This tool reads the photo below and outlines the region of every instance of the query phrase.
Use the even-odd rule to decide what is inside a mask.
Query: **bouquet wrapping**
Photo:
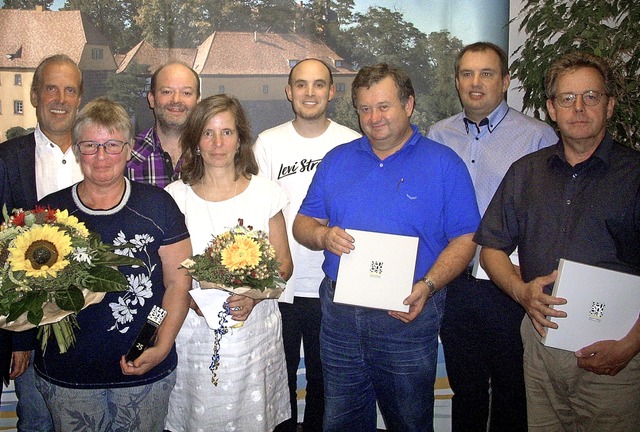
[[[238,225],[223,233],[215,236],[203,254],[196,255],[182,263],[203,290],[212,289],[223,290],[235,295],[244,295],[255,300],[270,299],[277,299],[284,290],[286,283],[279,273],[280,263],[277,262],[273,246],[269,243],[268,234],[260,230],[255,230],[250,226],[244,226],[243,219],[238,219]],[[222,309],[212,315],[204,311],[204,305],[200,304],[208,324],[214,330],[214,347],[210,369],[212,373],[212,383],[217,386],[218,380],[216,372],[220,363],[219,349],[222,336],[229,332],[230,328],[238,328],[242,326],[242,321],[232,326],[227,325],[230,311],[226,302]],[[197,303],[203,297],[192,294]]]
[[[114,247],[102,243],[98,234],[89,232],[84,224],[65,210],[37,207],[32,210],[15,209],[10,215],[3,207],[4,222],[0,226],[0,327],[14,331],[21,331],[37,327],[42,350],[46,349],[49,338],[53,335],[61,353],[65,353],[75,342],[74,327],[78,325],[75,316],[79,311],[102,300],[106,292],[125,291],[128,287],[126,279],[115,267],[122,265],[137,265],[141,263],[138,259],[113,253]]]

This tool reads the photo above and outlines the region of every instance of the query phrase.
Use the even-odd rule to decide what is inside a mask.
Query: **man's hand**
[[[324,249],[338,256],[350,253],[350,251],[354,249],[354,238],[348,234],[345,230],[337,226],[332,227],[326,227],[322,235],[322,239],[323,249]]]
[[[22,375],[29,365],[32,351],[14,351],[12,354],[11,366],[10,379],[14,379]]]
[[[634,350],[623,341],[608,340],[597,342],[581,349],[576,352],[577,362],[578,367],[597,374],[614,376],[627,366],[627,365],[635,355]]]
[[[610,340],[598,341],[577,351],[575,354],[577,358],[577,365],[581,368],[597,374],[614,376],[627,366],[627,365],[640,351],[640,317],[626,336],[618,341]]]
[[[391,311],[388,312],[390,316],[400,320],[405,323],[408,323],[415,319],[422,311],[428,299],[429,289],[425,283],[418,281],[412,288],[412,292],[402,303],[409,306],[409,312]]]
[[[566,299],[552,296],[544,293],[544,287],[554,282],[557,277],[557,272],[555,269],[551,274],[538,277],[528,283],[521,283],[519,287],[513,289],[513,296],[524,308],[538,333],[544,337],[546,334],[546,327],[557,329],[558,325],[547,319],[547,316],[558,317],[562,318],[566,316],[566,312],[554,309],[549,306],[554,305],[561,305],[566,304]]]

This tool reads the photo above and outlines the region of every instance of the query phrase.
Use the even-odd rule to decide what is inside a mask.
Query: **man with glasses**
[[[7,170],[14,208],[32,209],[38,200],[49,194],[69,186],[82,180],[83,176],[72,150],[72,128],[83,93],[83,85],[82,74],[75,62],[65,55],[58,54],[47,58],[40,63],[35,70],[30,93],[32,105],[36,108],[37,125],[34,132],[24,136],[15,138],[0,145],[0,157],[4,162]],[[35,347],[35,330],[14,334],[11,378],[15,380],[16,395],[18,399],[16,411],[18,417],[17,428],[22,432],[44,432],[53,431],[53,425],[50,414],[41,395],[35,387],[35,375],[32,363],[32,351]]]
[[[615,106],[615,79],[611,69],[605,60],[586,53],[575,53],[560,57],[549,68],[545,80],[548,113],[560,128],[560,143],[525,156],[511,166],[486,212],[474,240],[482,245],[481,260],[492,280],[525,309],[527,315],[522,322],[521,333],[524,345],[524,361],[529,431],[579,430],[590,431],[640,431],[640,321],[620,340],[600,341],[574,352],[546,347],[539,342],[547,328],[558,328],[547,317],[565,317],[562,306],[567,300],[550,295],[560,258],[634,274],[640,273],[640,153],[615,142],[606,128]],[[513,267],[508,256],[518,246],[520,268]]]
[[[522,360],[523,351],[519,328],[525,310],[486,278],[474,276],[472,264],[464,274],[452,281],[448,286],[441,333],[448,378],[454,394],[452,400],[452,432],[486,432],[488,424],[490,432],[527,432],[526,402]],[[507,54],[499,47],[489,42],[477,42],[462,48],[455,61],[455,83],[463,108],[462,112],[439,122],[429,128],[428,137],[453,149],[464,161],[471,175],[480,212],[483,214],[510,165],[522,156],[556,143],[558,138],[553,128],[508,106],[504,98],[510,84]]]

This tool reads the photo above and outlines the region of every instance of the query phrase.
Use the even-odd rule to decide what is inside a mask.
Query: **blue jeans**
[[[53,432],[54,428],[52,418],[42,395],[36,387],[36,382],[35,371],[33,366],[34,354],[32,351],[30,362],[28,367],[22,375],[14,380],[17,401],[16,412],[18,418],[17,425],[18,432]]]
[[[320,340],[322,365],[324,370],[325,402],[324,431],[331,432],[357,431],[362,432],[375,432],[377,420],[376,407],[377,402],[388,430],[408,432],[433,431],[434,386],[437,360],[438,334],[443,312],[445,292],[441,291],[428,301],[420,315],[410,323],[406,324],[389,316],[386,311],[337,304],[333,302],[334,286],[326,277],[320,288],[322,311],[322,323]]]
[[[169,396],[175,384],[176,378],[176,371],[160,380],[150,384],[131,387],[94,389],[84,389],[68,388],[55,385],[38,376],[36,378],[36,383],[52,413],[55,425],[55,430],[59,432],[74,431],[137,432],[162,432],[164,428],[164,422],[167,414]]]

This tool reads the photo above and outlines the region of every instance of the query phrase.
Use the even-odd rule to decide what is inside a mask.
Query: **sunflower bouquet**
[[[55,336],[60,352],[65,353],[76,341],[73,327],[78,325],[74,315],[88,305],[100,302],[106,292],[122,291],[128,288],[127,280],[115,267],[121,265],[140,265],[139,259],[115,254],[112,246],[102,243],[98,234],[89,232],[84,224],[65,210],[37,207],[33,210],[15,210],[10,214],[3,208],[4,221],[0,226],[0,327],[10,330],[20,331],[38,327],[38,337],[44,350],[50,337]]]
[[[211,364],[209,368],[212,373],[212,383],[217,386],[218,382],[217,371],[220,365],[220,357],[219,353],[222,336],[234,328],[242,327],[243,322],[239,322],[229,327],[227,318],[231,315],[229,307],[225,302],[221,311],[215,304],[209,303],[212,297],[220,298],[216,296],[202,296],[210,287],[255,299],[277,299],[283,291],[286,283],[279,273],[279,264],[276,259],[274,247],[269,243],[267,232],[255,230],[250,226],[244,226],[243,219],[238,219],[238,225],[227,231],[214,237],[203,253],[181,263],[204,290],[192,290],[191,294],[198,304],[209,326],[214,332],[214,344]]]

